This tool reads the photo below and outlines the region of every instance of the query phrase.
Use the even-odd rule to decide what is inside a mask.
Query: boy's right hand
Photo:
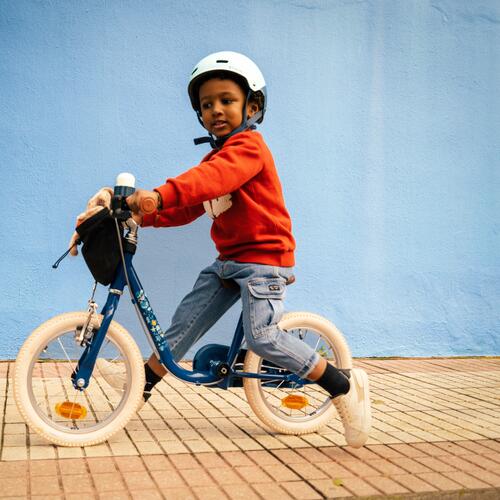
[[[151,213],[159,209],[160,200],[158,192],[139,189],[137,189],[134,193],[126,198],[127,203],[133,213],[141,216],[147,213]]]

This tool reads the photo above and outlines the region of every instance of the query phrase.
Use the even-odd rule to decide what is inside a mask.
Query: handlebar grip
[[[153,197],[150,196],[142,199],[139,206],[141,213],[146,214],[150,214],[156,211],[157,209],[157,205],[158,201],[157,198]]]

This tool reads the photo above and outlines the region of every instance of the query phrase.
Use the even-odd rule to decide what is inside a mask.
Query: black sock
[[[144,366],[145,370],[145,377],[146,379],[143,396],[145,401],[147,401],[151,395],[151,391],[156,384],[163,378],[158,376],[150,367],[146,362]]]
[[[327,366],[322,376],[317,380],[315,382],[327,391],[328,391],[333,398],[338,396],[347,394],[350,387],[350,383],[349,381],[350,375],[349,371],[337,369],[328,362]]]

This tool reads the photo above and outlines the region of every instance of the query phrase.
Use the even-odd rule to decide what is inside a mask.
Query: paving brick
[[[495,457],[488,455],[482,455],[468,454],[462,456],[463,459],[473,463],[485,469],[498,473],[500,472],[500,462],[489,459]]]
[[[383,459],[377,459],[375,460],[366,460],[366,464],[376,470],[386,475],[404,474],[405,470],[398,466],[393,463],[398,461],[396,460],[390,461]]]
[[[343,486],[338,486],[334,484],[332,480],[328,479],[316,479],[308,482],[326,498],[337,498],[350,497],[354,495]]]
[[[232,466],[250,466],[254,465],[253,461],[243,452],[239,451],[228,451],[226,452],[221,452],[221,456]]]
[[[274,465],[263,465],[262,468],[273,480],[277,482],[290,481],[299,481],[301,478],[288,467],[282,464],[278,464]]]
[[[344,487],[352,493],[357,496],[362,496],[375,495],[380,494],[380,491],[375,488],[363,479],[359,477],[355,476],[340,478],[336,479],[336,482],[341,482]]]
[[[284,463],[289,464],[287,465],[301,463],[305,464],[309,462],[301,455],[293,450],[285,449],[287,450],[273,450],[272,453],[280,460]]]
[[[443,450],[438,446],[432,443],[425,442],[423,443],[417,443],[413,444],[413,447],[421,451],[427,455],[433,456],[434,457],[439,456],[443,454]]]
[[[82,495],[79,493],[66,493],[64,496],[64,500],[82,500]],[[97,494],[89,493],[90,492],[85,492],[85,500],[93,500],[98,498]]]
[[[417,478],[418,477],[428,483],[435,487],[439,490],[455,490],[462,489],[461,485],[440,473],[432,472],[426,472],[417,474]]]
[[[322,462],[329,462],[332,460],[326,453],[322,453],[321,449],[309,448],[298,448],[294,450],[308,461],[316,464]]]
[[[26,460],[28,457],[28,450],[24,445],[23,447],[17,446],[10,447],[4,447],[1,454],[1,460]]]
[[[62,479],[64,490],[66,494],[75,493],[93,493],[93,488],[90,476],[89,474],[72,474],[70,475],[63,475]]]
[[[274,483],[257,483],[253,485],[254,490],[263,498],[278,499],[288,500],[293,498],[289,493],[278,484]]]
[[[474,489],[482,488],[486,488],[490,485],[468,474],[464,471],[454,471],[452,472],[443,472],[444,476],[454,481],[467,488]]]
[[[16,497],[14,496],[22,497],[26,497],[28,489],[28,482],[25,477],[21,476],[22,477],[3,477],[1,480],[1,487],[2,495]]]
[[[352,455],[343,450],[342,448],[338,447],[325,447],[321,449],[321,452],[325,454],[330,458],[340,463],[341,463],[346,460],[352,460]]]
[[[255,451],[249,451],[245,454],[259,466],[272,465],[276,465],[281,464],[281,461],[276,458],[273,454],[266,450],[259,450]]]
[[[162,455],[152,455],[150,456],[146,456],[142,457],[144,463],[146,467],[149,471],[153,471],[160,470],[164,471],[169,470],[173,470],[173,466],[170,461],[166,456]]]
[[[500,453],[500,441],[490,439],[482,442],[482,445],[490,449],[499,453]],[[488,454],[491,452],[486,452],[484,453]]]
[[[468,450],[477,454],[485,454],[489,453],[489,447],[483,445],[479,442],[475,441],[471,441],[467,440],[468,441],[461,441],[457,442],[458,445]]]
[[[382,477],[367,477],[366,481],[372,484],[376,488],[381,491],[386,495],[392,495],[406,493],[411,492],[407,488],[388,477]]]
[[[334,479],[339,478],[343,478],[355,476],[353,472],[345,468],[340,464],[336,462],[332,461],[327,463],[320,462],[315,465],[320,469],[329,477]]]
[[[287,465],[303,479],[307,480],[314,479],[324,479],[328,477],[321,469],[310,463],[292,463]]]
[[[304,481],[294,481],[292,482],[286,482],[280,483],[280,486],[289,493],[291,497],[300,500],[315,500],[324,498],[308,484]]]
[[[130,492],[131,496],[134,500],[159,500],[164,498],[162,494],[156,489],[148,489],[146,490],[139,490]],[[195,498],[192,494],[190,490],[186,488],[181,488],[177,495],[173,494],[173,490],[168,492],[169,494],[172,493],[172,496],[167,496],[165,493],[165,498],[174,499],[186,499],[186,500]]]
[[[369,449],[365,447],[358,448],[354,448],[349,446],[347,446],[343,449],[351,455],[361,460],[367,461],[369,460],[380,459],[380,457],[375,453]]]
[[[128,471],[123,474],[123,479],[124,479],[128,489],[132,491],[137,490],[144,490],[151,489],[152,481],[150,476],[145,470],[140,472],[136,472]]]
[[[392,462],[397,464],[400,467],[406,471],[413,474],[419,473],[430,472],[433,470],[414,459],[410,458],[405,458],[391,459]]]
[[[131,499],[129,493],[125,490],[121,491],[115,491],[111,493],[109,492],[98,493],[98,497],[96,497],[100,500],[127,500]],[[34,500],[34,497],[32,497],[32,500]]]
[[[390,444],[389,447],[395,450],[405,456],[411,458],[421,457],[424,456],[428,456],[426,453],[412,445],[401,443],[403,444]]]
[[[119,472],[106,472],[104,473],[96,473],[92,474],[92,478],[96,489],[98,493],[112,493],[118,491],[125,490],[125,485]]]
[[[112,473],[118,470],[112,457],[103,457],[101,458],[88,458],[87,462],[89,469],[92,474],[105,473]]]
[[[25,475],[28,470],[29,466],[29,462],[25,461],[5,462],[0,461],[0,478],[7,477],[21,477]]]
[[[437,442],[436,441],[435,446],[440,448],[444,451],[441,455],[446,454],[459,455],[463,455],[471,452],[465,448],[464,448],[453,442],[443,441],[445,442]]]
[[[500,488],[500,475],[478,468],[474,470],[467,469],[467,473],[476,478],[484,482],[493,487]]]
[[[87,474],[87,469],[86,462],[81,459],[60,459],[58,461],[59,469],[62,475]]]
[[[396,476],[391,476],[391,479],[401,484],[410,491],[417,493],[422,493],[426,492],[437,491],[437,489],[433,486],[417,476],[413,474],[399,474]]]
[[[416,457],[415,460],[432,470],[436,472],[441,472],[454,471],[456,470],[453,466],[448,463],[444,461],[444,456],[439,459],[432,457]]]
[[[125,474],[128,472],[142,472],[146,470],[143,460],[140,457],[128,456],[126,457],[115,457],[115,462],[118,468],[121,472]]]
[[[250,466],[239,466],[234,469],[238,474],[242,476],[245,481],[251,484],[261,482],[273,482],[272,478],[262,469],[257,466],[254,465]]]
[[[173,454],[168,456],[170,461],[171,461],[175,468],[179,469],[194,469],[201,468],[200,464],[193,455],[185,454]]]
[[[32,476],[30,482],[30,487],[31,495],[50,495],[50,496],[62,494],[62,491],[59,482],[57,474],[56,475],[44,476]]]
[[[222,487],[227,496],[231,499],[238,500],[256,500],[260,498],[260,496],[246,484],[241,484],[236,488],[232,485],[223,485]]]
[[[355,474],[361,477],[376,476],[380,476],[381,473],[367,464],[362,461],[358,459],[353,460],[347,460],[342,462],[341,465]]]
[[[70,458],[81,458],[85,456],[82,448],[74,447],[56,447],[57,457],[61,459]],[[54,454],[52,452],[48,458],[53,458]],[[35,457],[31,456],[32,460]]]
[[[29,466],[31,476],[57,476],[58,472],[57,465],[57,461],[53,460],[38,460],[36,461],[30,461]]]
[[[224,467],[220,468],[208,469],[209,472],[218,484],[223,485],[229,485],[233,484],[234,485],[243,483],[244,481],[241,476],[240,476],[232,469],[228,467]]]
[[[173,470],[167,472],[166,474],[164,471],[151,471],[150,473],[154,481],[163,492],[164,489],[171,488],[182,487],[187,486],[185,482],[177,471]]]
[[[182,469],[179,471],[181,475],[187,484],[192,487],[197,486],[209,486],[215,484],[208,472],[200,468],[195,469]]]

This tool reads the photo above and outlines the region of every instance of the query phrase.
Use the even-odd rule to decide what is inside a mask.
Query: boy
[[[264,78],[258,67],[247,57],[233,52],[217,52],[201,60],[193,69],[188,89],[190,100],[200,122],[209,133],[208,137],[195,140],[195,144],[209,141],[213,148],[200,164],[151,191],[138,190],[126,200],[142,226],[173,226],[187,224],[206,212],[213,220],[211,235],[219,253],[217,260],[201,272],[192,290],[182,301],[175,313],[170,327],[165,333],[175,359],[179,360],[200,337],[241,297],[245,338],[249,348],[262,357],[316,383],[329,392],[342,418],[347,444],[358,447],[365,443],[369,435],[371,416],[367,374],[356,368],[349,373],[336,369],[305,343],[279,329],[278,324],[284,312],[283,302],[285,285],[292,277],[295,243],[291,230],[291,221],[285,206],[281,186],[272,156],[261,135],[253,130],[256,124],[263,121],[267,102]],[[144,399],[148,399],[152,389],[167,372],[154,353],[145,365],[146,379]],[[148,215],[140,215],[141,200],[154,196],[157,201],[157,211]],[[112,368],[101,363],[100,370],[112,377]]]

